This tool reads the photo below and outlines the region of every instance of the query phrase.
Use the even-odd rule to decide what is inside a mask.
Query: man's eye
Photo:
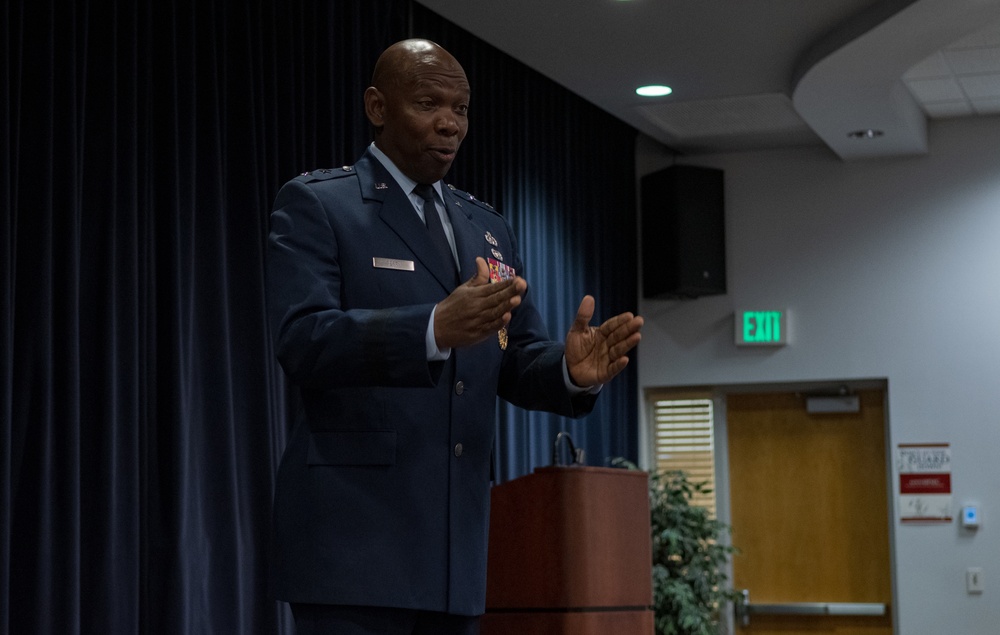
[[[456,107],[456,112],[463,115],[467,114],[468,110],[468,106],[463,104]]]

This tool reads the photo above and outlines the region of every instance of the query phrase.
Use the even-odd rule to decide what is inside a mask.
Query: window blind
[[[707,492],[696,494],[692,499],[691,503],[707,508],[714,517],[716,512],[713,407],[712,399],[679,399],[653,398],[652,415],[656,467],[659,472],[682,470],[692,483],[705,483]]]

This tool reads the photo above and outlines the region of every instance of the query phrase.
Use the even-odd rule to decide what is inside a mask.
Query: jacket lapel
[[[441,260],[428,234],[426,226],[422,223],[411,202],[395,180],[375,157],[366,151],[355,167],[358,173],[363,199],[380,202],[379,217],[407,246],[416,258],[448,292],[454,289],[454,270],[448,268]]]
[[[453,195],[448,186],[443,187],[445,203],[453,229],[460,266],[459,281],[464,282],[475,276],[477,272],[475,258],[482,255],[483,236],[482,232],[472,221],[472,214],[465,211],[465,207],[460,199]]]

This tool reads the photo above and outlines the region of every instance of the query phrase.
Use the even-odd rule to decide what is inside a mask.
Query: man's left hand
[[[641,338],[640,330],[643,324],[643,318],[627,311],[609,319],[598,327],[589,326],[595,310],[595,299],[588,294],[582,300],[575,320],[566,337],[565,355],[570,378],[577,386],[588,387],[606,383],[622,371],[627,365],[629,360],[627,355],[639,342]]]

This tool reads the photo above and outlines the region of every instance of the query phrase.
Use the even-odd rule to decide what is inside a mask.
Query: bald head
[[[393,44],[382,53],[376,63],[372,78],[372,86],[383,92],[390,91],[403,85],[421,67],[438,67],[461,73],[464,78],[464,71],[456,59],[438,44],[426,39],[408,39]]]
[[[370,86],[365,92],[365,112],[375,130],[375,143],[402,172],[419,183],[434,183],[445,176],[469,127],[467,118],[470,90],[464,70],[453,56],[436,43],[421,39],[399,41],[385,50],[377,61]]]

